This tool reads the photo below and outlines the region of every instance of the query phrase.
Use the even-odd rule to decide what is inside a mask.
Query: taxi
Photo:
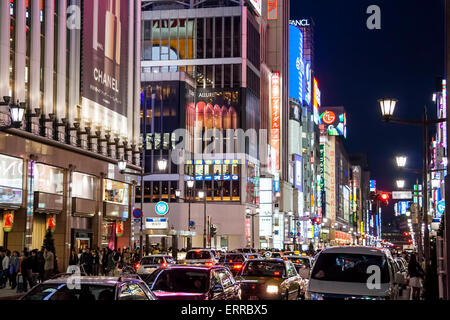
[[[247,260],[244,265],[241,271],[235,279],[240,283],[242,300],[296,300],[301,299],[306,289],[302,280],[291,261],[276,258],[272,258],[270,254],[266,254],[264,258]]]

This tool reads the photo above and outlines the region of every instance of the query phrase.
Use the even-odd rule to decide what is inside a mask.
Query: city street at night
[[[26,312],[29,301],[71,301],[75,303],[122,300],[133,305],[108,307],[114,318],[130,318],[135,302],[154,304],[169,319],[226,319],[245,318],[276,319],[281,312],[299,316],[321,316],[320,304],[378,304],[382,300],[409,313],[424,303],[450,301],[450,219],[446,219],[448,186],[448,114],[447,75],[450,71],[450,0],[16,0],[0,0],[0,304],[3,310]],[[70,309],[45,309],[49,316],[67,314]]]

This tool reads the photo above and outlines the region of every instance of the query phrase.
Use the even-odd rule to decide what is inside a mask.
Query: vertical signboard
[[[313,110],[314,122],[317,124],[319,124],[320,117],[319,113],[319,109],[321,105],[321,92],[320,92],[317,79],[314,76],[313,81],[313,86],[314,90],[313,97]]]
[[[370,180],[370,192],[376,192],[376,180]]]
[[[296,188],[301,192],[303,191],[302,187],[303,183],[303,177],[302,173],[303,165],[302,157],[296,154],[295,153],[294,159],[295,157],[295,178],[294,182],[295,188]]]
[[[277,20],[278,17],[277,12],[277,0],[269,0],[268,3],[268,9],[267,16],[267,20]]]
[[[129,5],[128,1],[112,0],[102,1],[83,1],[82,51],[81,82],[82,97],[96,105],[109,109],[99,111],[99,107],[88,110],[83,110],[83,114],[89,117],[92,110],[92,116],[97,118],[91,120],[102,123],[105,115],[112,126],[117,122],[117,118],[121,116],[126,118],[127,114],[128,78],[128,49]]]
[[[327,207],[326,209],[327,215],[331,220],[335,220],[336,216],[336,171],[335,164],[336,160],[335,149],[335,137],[329,137],[328,141],[329,145],[328,152],[328,168],[327,172],[329,172],[328,176],[328,180],[329,192],[326,193],[327,197]]]
[[[301,30],[297,27],[291,24],[289,27],[289,97],[295,99],[302,104],[304,97],[304,82],[305,64],[303,56],[303,34]]]
[[[271,145],[275,150],[276,155],[275,164],[276,170],[279,171],[280,169],[280,134],[281,116],[280,112],[281,108],[280,87],[280,72],[274,72],[271,77],[271,119],[272,117],[271,126]]]

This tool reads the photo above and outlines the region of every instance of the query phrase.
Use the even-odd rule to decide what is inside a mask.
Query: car
[[[69,274],[48,280],[33,287],[30,291],[20,298],[20,300],[37,301],[49,300],[54,301],[68,300],[77,301],[117,300],[156,300],[156,298],[152,293],[144,281],[131,277],[102,277],[80,276],[76,278]]]
[[[395,271],[395,263],[389,251],[384,249],[377,249],[372,247],[354,246],[344,246],[342,247],[332,247],[322,250],[317,256],[311,271],[306,295],[306,299],[315,300],[350,300],[354,299],[377,300],[395,300],[399,298],[399,288],[403,280],[401,274]]]
[[[257,250],[256,250],[252,248],[246,247],[248,248],[238,248],[232,251],[232,252],[237,253],[246,253],[244,254],[251,253],[257,253]]]
[[[260,255],[257,253],[245,253],[244,255],[246,259],[246,260],[251,259],[256,259],[260,258]]]
[[[164,268],[157,269],[153,274],[147,276],[144,280],[158,300],[241,300],[241,291],[238,283],[233,276],[228,268],[221,266],[204,266],[182,265],[171,265]]]
[[[273,258],[277,258],[281,259],[283,256],[280,252],[271,252],[271,257]]]
[[[135,267],[137,274],[140,274],[151,273],[160,267],[164,267],[168,265],[169,264],[176,264],[176,262],[171,255],[149,255],[149,256],[145,256],[141,259],[139,263],[136,263],[134,267]]]
[[[217,262],[215,254],[215,251],[208,249],[192,249],[194,250],[189,250],[186,255],[186,257],[184,261],[184,264],[199,264],[209,266],[215,265]]]
[[[311,260],[309,257],[305,256],[284,256],[283,259],[286,260],[290,260],[294,265],[299,275],[301,270],[307,270],[309,274],[311,267]],[[302,276],[302,278],[309,278],[309,275],[307,276]]]
[[[306,290],[306,286],[304,282],[298,274],[294,266],[291,261],[287,260],[271,258],[263,259],[252,259],[246,261],[241,271],[236,278],[239,281],[241,289],[241,296],[243,300],[292,300],[301,299],[304,291]]]
[[[245,254],[241,253],[225,253],[221,255],[218,261],[218,264],[228,267],[233,275],[234,276],[236,276],[241,270],[243,266],[243,265],[247,259]]]

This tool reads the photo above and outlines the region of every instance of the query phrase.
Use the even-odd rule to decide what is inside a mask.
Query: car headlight
[[[272,294],[277,294],[278,292],[278,286],[272,285],[268,285],[266,289],[266,292]]]

